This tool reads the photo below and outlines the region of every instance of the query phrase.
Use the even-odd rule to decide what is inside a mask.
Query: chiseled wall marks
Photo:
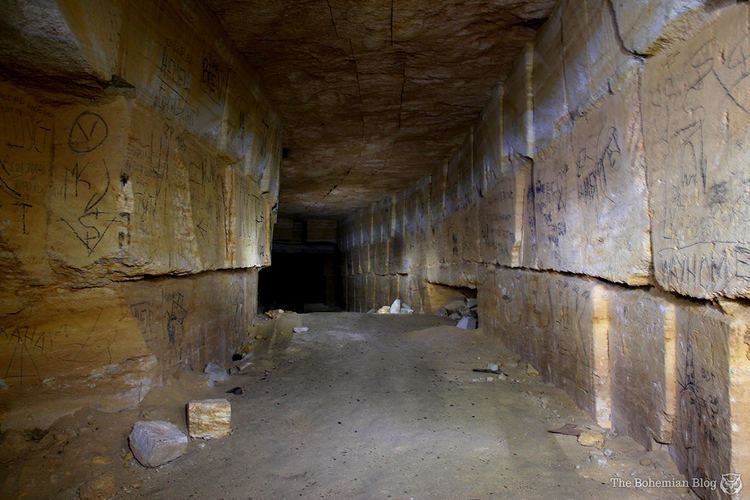
[[[253,76],[200,2],[122,0],[90,6],[90,2],[62,0],[46,5],[50,21],[67,27],[67,42],[60,45],[67,53],[40,63],[44,50],[32,57],[38,42],[29,43],[29,54],[3,54],[17,67],[44,73],[34,80],[18,79],[0,82],[0,263],[3,287],[0,297],[0,376],[9,387],[4,393],[3,427],[50,422],[56,407],[69,412],[75,404],[47,404],[56,398],[74,398],[81,403],[110,409],[140,401],[150,387],[180,368],[202,369],[209,360],[223,361],[241,343],[254,317],[258,268],[270,264],[270,243],[278,195],[281,123],[262,95]],[[71,71],[79,74],[80,80],[70,80]]]
[[[347,237],[360,231],[359,214],[347,219],[343,233],[345,253],[359,256],[361,264],[346,269],[349,308],[364,311],[395,299],[391,280],[410,284],[396,288],[401,298],[422,311],[435,310],[428,293],[433,284],[477,287],[481,327],[504,338],[508,345],[539,369],[544,378],[562,387],[603,426],[631,436],[648,448],[665,444],[686,476],[719,480],[724,472],[750,473],[750,442],[744,436],[750,426],[750,307],[733,299],[748,298],[746,198],[748,115],[749,5],[718,6],[694,2],[590,0],[579,2],[563,0],[540,31],[534,44],[519,55],[513,72],[491,99],[455,154],[422,181],[420,195],[411,187],[395,196],[405,201],[392,206],[413,241],[400,249],[401,266],[373,279],[367,263],[384,250],[365,239]],[[721,496],[721,491],[697,490],[702,497]],[[377,219],[377,207],[365,210]],[[424,202],[426,210],[408,208]],[[476,166],[467,169],[467,156]]]

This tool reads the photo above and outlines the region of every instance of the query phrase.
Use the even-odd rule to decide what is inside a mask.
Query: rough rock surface
[[[750,234],[747,223],[750,212],[750,174],[746,167],[748,160],[748,130],[750,126],[750,82],[746,68],[750,30],[747,23],[750,10],[747,5],[736,5],[684,43],[653,58],[648,63],[644,79],[644,126],[652,132],[646,135],[647,153],[652,160],[649,178],[653,216],[654,271],[659,284],[665,289],[700,298],[750,296]],[[696,58],[700,58],[703,70],[695,71]]]
[[[223,360],[237,348],[255,314],[257,269],[270,263],[270,241],[276,207],[281,149],[281,122],[261,92],[256,78],[201,2],[127,0],[112,2],[59,1],[14,3],[0,24],[0,233],[0,365],[7,388],[0,414],[2,427],[43,426],[83,405],[111,411],[135,404],[176,368],[202,369],[208,360]]]
[[[188,429],[191,437],[196,438],[211,439],[223,437],[231,433],[231,403],[225,399],[209,399],[198,401],[190,401],[187,406]]]
[[[650,449],[663,443],[686,476],[721,480],[721,470],[748,474],[750,449],[741,435],[748,426],[750,366],[747,303],[733,300],[750,297],[750,238],[747,230],[748,206],[747,132],[750,114],[748,56],[750,6],[731,2],[566,0],[559,2],[531,44],[518,55],[498,97],[493,97],[448,161],[436,164],[429,176],[347,217],[341,232],[348,308],[365,309],[394,293],[423,311],[434,311],[435,290],[477,288],[480,326],[500,336],[542,378],[563,388],[604,427],[629,435]],[[701,498],[718,495],[698,488]],[[622,285],[649,285],[651,290]]]
[[[289,155],[283,165],[281,205],[283,211],[345,214],[419,178],[444,161],[451,149],[461,143],[463,132],[480,111],[521,47],[533,38],[535,30],[548,15],[555,2],[551,0],[516,2],[490,2],[467,0],[448,2],[346,2],[341,0],[282,2],[212,0],[208,3],[242,53],[261,69],[264,86],[285,120]]]
[[[129,437],[130,448],[138,462],[147,467],[157,467],[178,458],[187,451],[188,439],[186,435],[172,423],[163,421],[140,421],[135,423]]]

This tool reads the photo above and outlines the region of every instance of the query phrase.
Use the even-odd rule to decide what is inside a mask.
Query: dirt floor
[[[685,489],[613,489],[611,477],[651,479],[680,478],[664,450],[648,452],[628,438],[608,435],[603,451],[579,445],[575,437],[551,434],[546,431],[568,422],[596,430],[591,418],[576,408],[563,392],[541,382],[496,340],[479,330],[465,331],[438,317],[374,315],[347,313],[318,313],[299,316],[310,330],[255,356],[251,367],[210,389],[201,375],[186,374],[169,386],[152,392],[139,409],[112,414],[84,410],[60,420],[48,431],[5,432],[0,450],[0,484],[3,498],[78,498],[113,491],[116,497],[229,499],[336,498],[462,499],[515,498],[693,498]],[[168,419],[185,430],[184,402],[202,397],[227,397],[232,403],[233,435],[216,441],[192,441],[186,455],[158,469],[145,469],[135,462],[127,447],[127,434],[136,419]],[[507,378],[472,372],[472,368],[482,368],[494,361],[508,374]],[[242,386],[243,395],[225,394],[226,389]]]

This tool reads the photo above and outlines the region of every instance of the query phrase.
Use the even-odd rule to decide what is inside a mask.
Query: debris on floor
[[[477,323],[476,319],[470,316],[463,316],[458,322],[456,326],[461,329],[468,330],[472,330],[477,328]]]
[[[448,318],[457,322],[457,328],[475,330],[478,326],[478,316],[477,312],[478,302],[476,298],[466,298],[454,300],[446,304],[437,311],[437,315]]]
[[[500,380],[504,380],[507,378],[507,374],[500,370],[497,363],[488,363],[487,368],[478,368],[472,369],[473,372],[484,373],[488,373],[498,375]]]
[[[243,371],[253,364],[251,360],[255,357],[253,352],[247,354],[238,360],[234,363],[233,368],[234,372],[241,372]]]
[[[589,461],[594,464],[600,466],[605,466],[608,464],[608,460],[604,454],[600,451],[592,451],[589,456]]]
[[[394,301],[391,305],[389,310],[390,314],[399,314],[401,310],[401,300],[397,298]]]
[[[286,312],[282,309],[273,309],[275,310],[270,310],[265,312],[265,314],[268,318],[275,319],[285,313]]]
[[[605,439],[603,434],[597,431],[583,430],[578,436],[578,443],[583,446],[590,447],[602,448],[604,445]]]
[[[390,306],[389,305],[385,305],[377,309],[370,309],[367,314],[414,314],[414,309],[410,305],[403,303],[400,299],[396,298]]]
[[[190,401],[187,406],[188,429],[190,437],[206,439],[222,438],[231,432],[231,403],[225,399],[208,399],[197,401]]]
[[[146,467],[158,467],[179,457],[186,452],[188,444],[188,438],[179,428],[170,422],[162,421],[139,421],[134,424],[128,440],[133,455],[140,464]]]
[[[549,433],[576,436],[578,436],[584,431],[576,425],[571,423],[567,423],[562,426],[558,428],[554,429],[547,429]]]
[[[210,362],[205,366],[204,372],[207,376],[207,382],[209,387],[213,387],[216,383],[221,382],[228,380],[229,376],[226,369],[214,362]]]
[[[303,327],[295,327],[293,328],[293,332],[297,334],[305,333],[309,331],[309,328],[307,327],[301,326]]]
[[[533,366],[531,364],[527,364],[527,370],[526,368],[527,375],[533,376],[537,376],[539,375],[539,371]]]
[[[234,388],[227,390],[226,393],[231,394],[238,395],[242,395],[244,392],[242,388],[240,387],[234,387]]]

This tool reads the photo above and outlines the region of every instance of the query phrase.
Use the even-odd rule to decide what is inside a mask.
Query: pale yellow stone
[[[604,445],[605,439],[604,435],[600,432],[585,430],[578,436],[578,443],[586,447],[591,447],[602,448]]]
[[[198,401],[190,401],[187,408],[188,426],[189,435],[194,438],[211,439],[224,437],[231,433],[231,405],[229,401],[225,399],[210,399]]]

